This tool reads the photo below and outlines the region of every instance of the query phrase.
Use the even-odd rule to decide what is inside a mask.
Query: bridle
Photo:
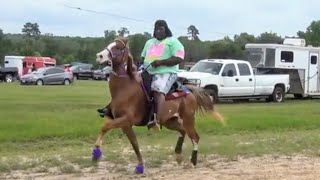
[[[122,41],[123,40],[118,39],[114,41],[117,41],[121,43],[125,47],[121,49],[114,54],[108,47],[105,48],[109,53],[111,57],[111,61],[110,59],[109,62],[111,65],[112,71],[111,73],[119,77],[126,77],[128,76],[125,70],[126,64],[127,66],[127,61],[125,59],[126,53],[128,53],[128,48],[127,44]],[[119,74],[114,71],[113,68],[113,63],[118,57],[122,56],[122,59],[119,66],[120,66],[119,71],[120,69],[120,73]]]

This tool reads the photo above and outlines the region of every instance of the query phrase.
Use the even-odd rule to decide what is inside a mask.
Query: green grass
[[[90,152],[103,121],[96,113],[96,109],[101,107],[109,101],[110,97],[108,93],[106,81],[78,81],[70,86],[46,86],[42,87],[32,86],[21,86],[17,83],[8,84],[0,83],[0,174],[14,170],[36,168],[38,172],[47,172],[49,167],[57,167],[63,173],[80,173],[78,169],[71,165],[77,164],[80,169],[91,167],[93,173],[96,165],[91,162]],[[216,109],[226,118],[226,127],[207,116],[197,116],[197,129],[201,137],[199,150],[201,155],[217,154],[234,160],[238,155],[247,156],[258,156],[266,154],[301,154],[318,156],[320,147],[320,100],[315,99],[311,100],[288,100],[281,104],[260,102],[240,104],[226,103],[217,105]],[[149,135],[147,128],[135,128],[142,153],[146,160],[146,165],[150,167],[158,167],[165,161],[174,161],[173,150],[176,140],[176,133],[165,129],[161,133]],[[106,135],[103,148],[104,160],[125,165],[136,162],[136,157],[127,139],[120,130],[113,130]],[[186,139],[183,151],[186,160],[190,155],[192,148],[190,140]],[[120,156],[122,149],[129,149],[128,153]],[[27,157],[31,161],[24,161]],[[124,170],[120,168],[118,172]]]

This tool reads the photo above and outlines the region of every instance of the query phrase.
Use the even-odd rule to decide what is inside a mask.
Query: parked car
[[[112,68],[109,66],[107,66],[102,69],[98,69],[93,71],[93,79],[98,80],[108,80],[111,72],[112,72]]]
[[[9,82],[13,82],[14,80],[19,78],[18,73],[18,68],[16,67],[5,67],[1,68],[0,66],[0,81]]]
[[[194,84],[204,88],[212,96],[214,100],[223,99],[256,99],[265,98],[269,101],[282,102],[286,93],[289,91],[290,87],[288,74],[280,75],[255,75],[249,62],[241,60],[223,59],[207,59],[198,61],[188,72],[180,72],[178,75],[180,79],[184,77],[186,83]]]
[[[73,81],[73,77],[72,73],[68,72],[65,72],[64,69],[55,67],[43,67],[45,68],[40,68],[28,74],[24,75],[20,78],[20,81],[22,85],[25,84],[44,85],[49,84],[59,84],[68,85],[72,83]]]
[[[93,65],[91,64],[79,63],[75,63],[77,64],[74,64],[69,68],[72,73],[73,73],[74,79],[92,79],[93,77],[93,71],[92,69]]]

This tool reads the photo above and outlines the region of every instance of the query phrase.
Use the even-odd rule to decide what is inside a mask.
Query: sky
[[[264,32],[273,32],[283,37],[288,36],[295,36],[298,31],[305,31],[312,21],[316,20],[320,20],[320,0],[314,0],[237,0],[163,0],[159,1],[151,0],[88,0],[90,1],[79,0],[2,0],[0,4],[0,27],[4,33],[21,33],[21,30],[26,22],[38,23],[42,34],[47,33],[62,36],[101,37],[104,35],[104,30],[117,30],[121,27],[129,28],[130,34],[148,32],[152,34],[154,23],[157,19],[163,19],[167,21],[169,27],[175,37],[183,36],[187,35],[187,28],[191,25],[195,25],[199,32],[199,38],[202,40],[215,40],[220,39],[226,36],[232,37],[236,34],[244,32],[257,36]],[[78,7],[83,10],[71,8]]]

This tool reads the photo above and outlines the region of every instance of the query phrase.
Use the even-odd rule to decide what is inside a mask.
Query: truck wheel
[[[284,92],[282,88],[280,87],[276,87],[274,90],[274,91],[272,95],[272,101],[277,102],[283,102],[284,100]]]
[[[13,76],[10,74],[6,74],[5,77],[5,82],[7,82],[8,83],[13,82]]]
[[[211,96],[213,103],[217,103],[218,101],[218,97],[216,92],[214,91],[216,90],[210,89],[205,89],[206,92]]]
[[[36,81],[36,85],[40,86],[44,85],[43,81],[41,79]]]

